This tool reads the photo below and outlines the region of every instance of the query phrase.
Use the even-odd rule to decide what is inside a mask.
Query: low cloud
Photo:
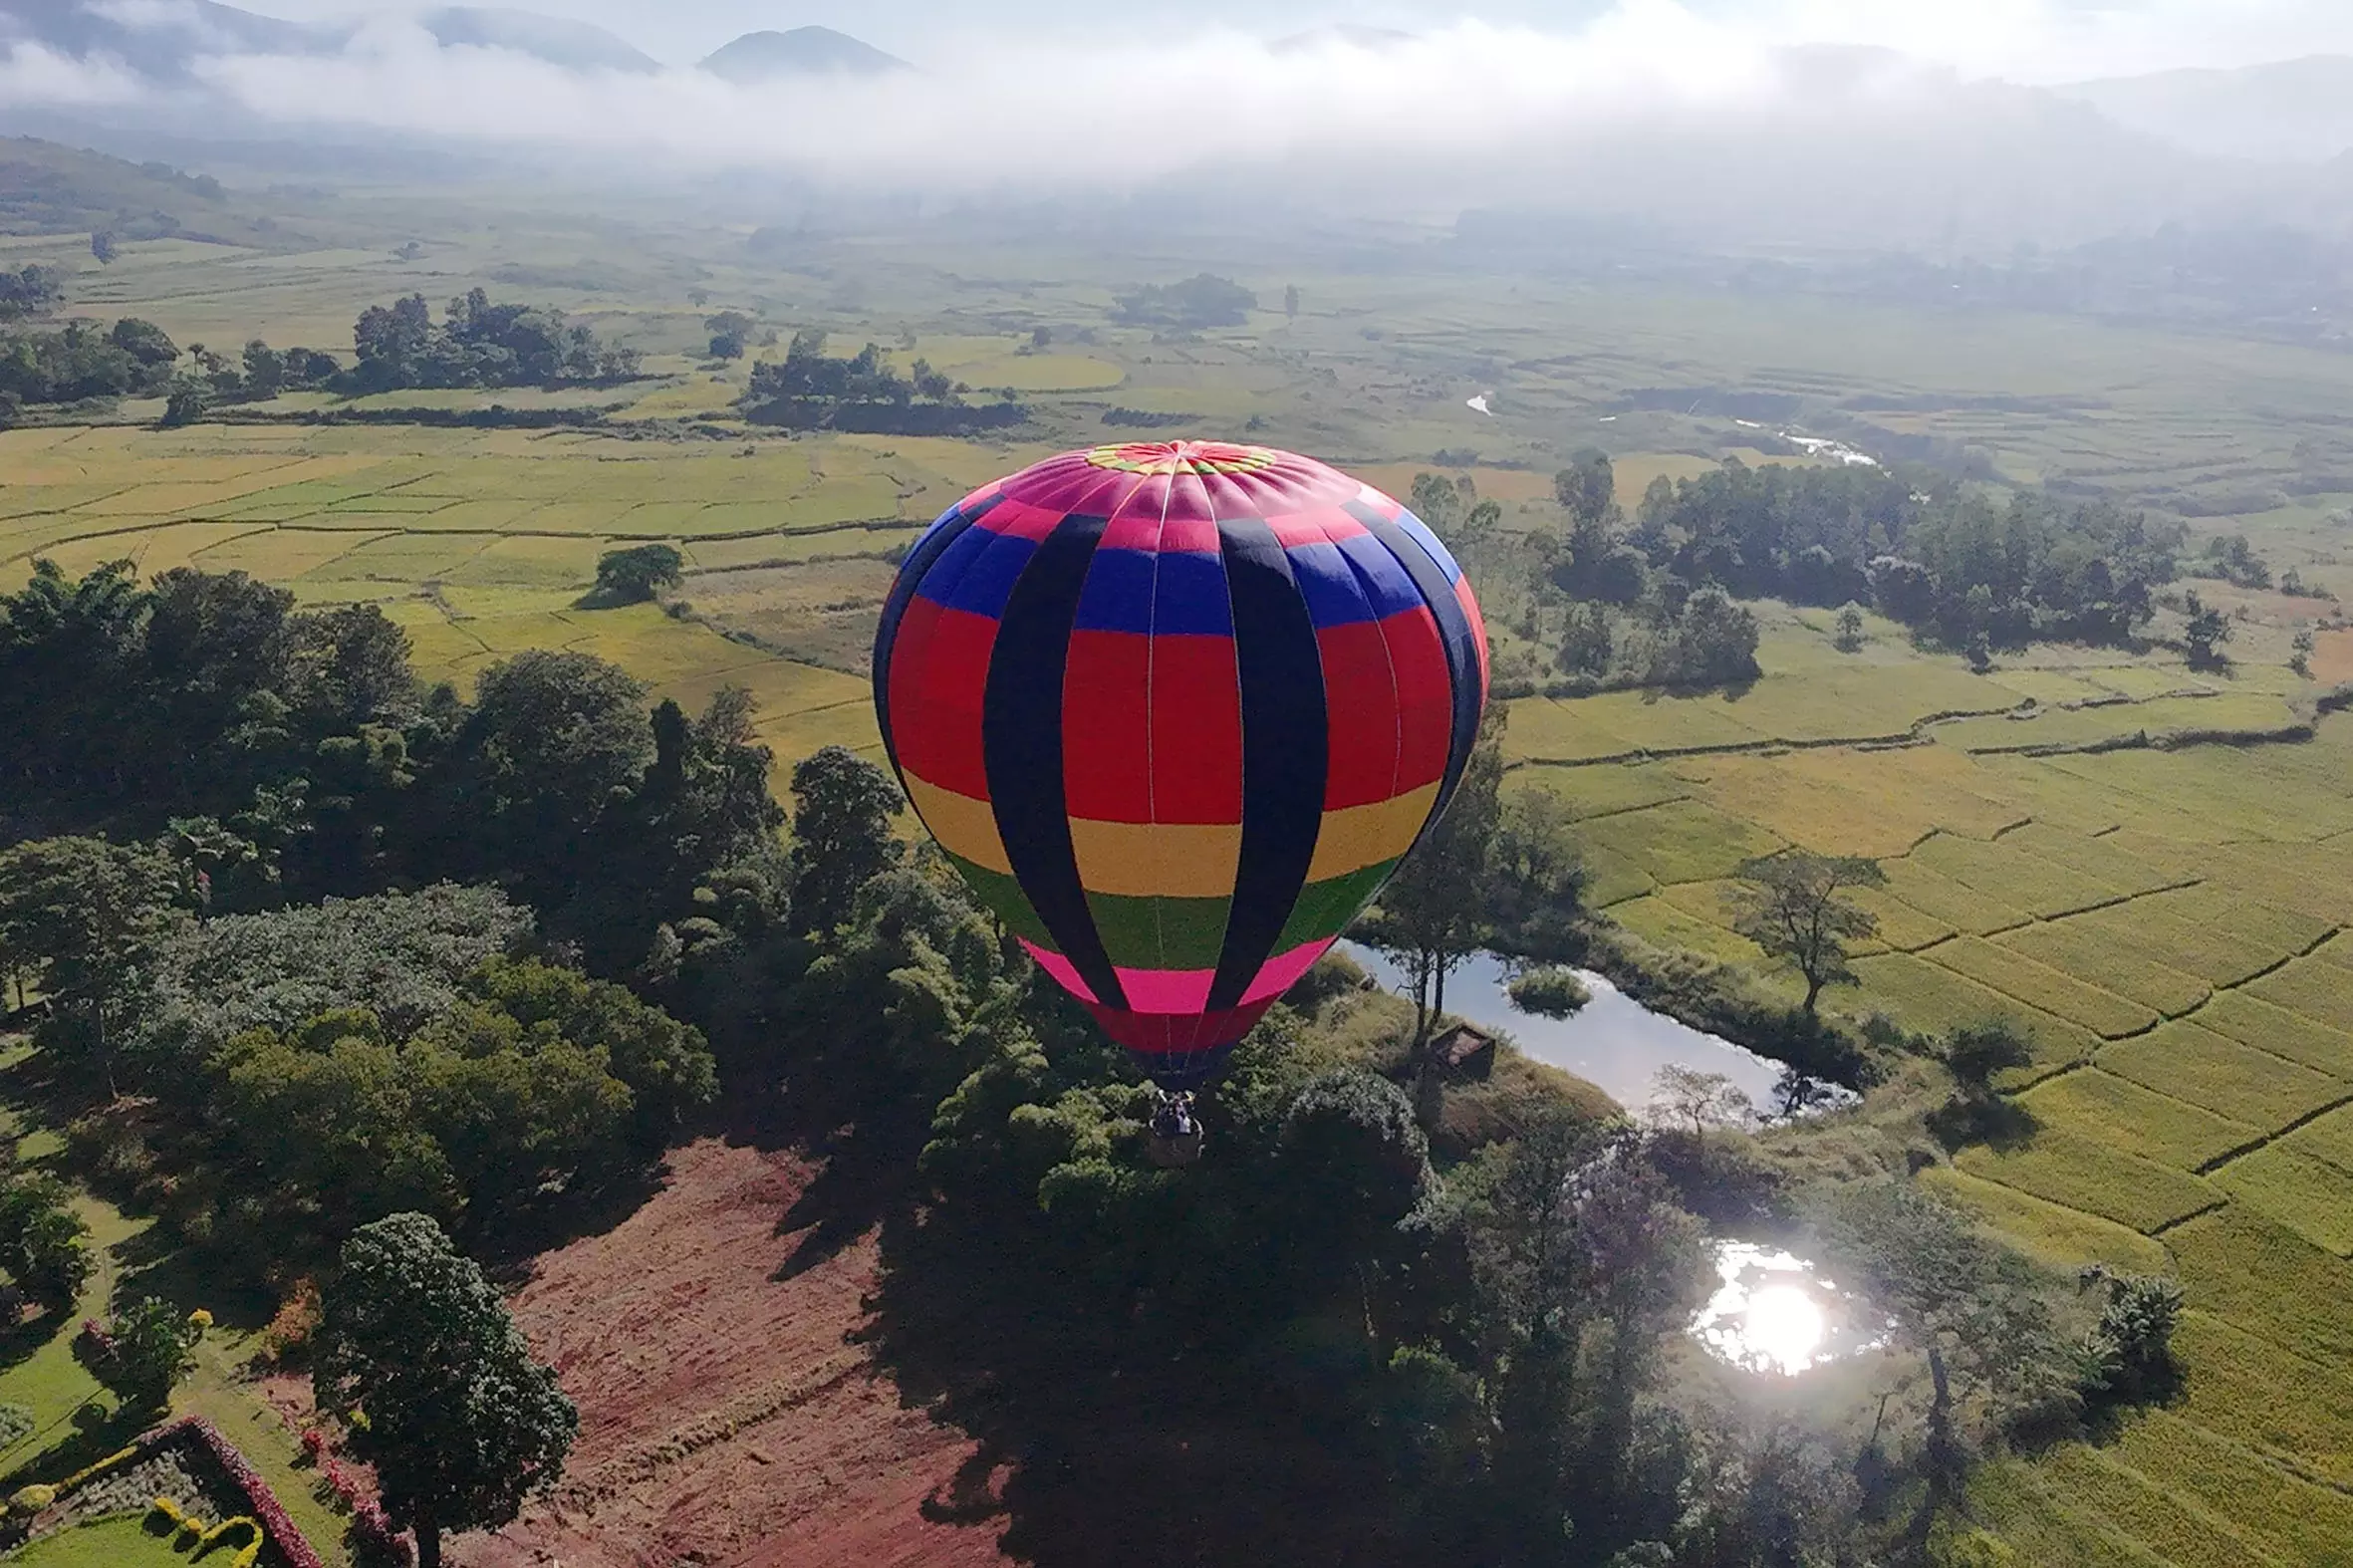
[[[945,41],[918,71],[872,77],[802,77],[740,88],[688,68],[642,74],[568,70],[507,49],[441,46],[413,21],[374,20],[331,54],[201,52],[187,66],[195,90],[290,131],[323,125],[575,151],[646,170],[775,167],[827,186],[954,196],[1151,191],[1154,201],[1337,206],[1410,216],[1448,215],[1468,204],[1555,204],[1738,228],[1749,236],[1854,240],[2074,238],[2177,213],[2205,198],[2178,155],[2047,97],[1981,80],[1989,73],[2079,72],[2112,47],[2126,13],[2043,0],[1973,0],[1969,7],[1811,0],[1705,11],[1674,0],[1626,0],[1574,31],[1459,21],[1383,48],[1332,40],[1281,51],[1243,33],[1193,29]],[[122,75],[21,49],[0,80],[18,101],[120,102]],[[2214,7],[2160,0],[2129,13],[2185,39],[2222,24]],[[2296,0],[2245,0],[2244,27],[2287,29],[2309,8]],[[162,16],[174,0],[100,0]]]

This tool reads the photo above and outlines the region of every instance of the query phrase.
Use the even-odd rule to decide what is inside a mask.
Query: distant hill
[[[573,71],[602,70],[632,73],[658,72],[661,64],[609,31],[592,24],[517,9],[461,6],[428,11],[418,20],[441,45],[503,49],[527,55]]]
[[[172,237],[196,238],[267,249],[289,249],[316,242],[308,218],[251,193],[225,189],[210,175],[189,173],[162,162],[139,163],[32,137],[0,137],[0,234],[44,234],[110,231],[127,240]]]
[[[185,81],[193,61],[201,56],[240,53],[299,54],[329,53],[343,46],[350,36],[348,28],[303,26],[205,0],[176,0],[141,11],[139,25],[131,26],[77,0],[0,0],[0,44],[25,39],[72,58],[114,56],[144,77],[166,82]],[[497,48],[524,54],[570,70],[657,71],[660,65],[614,34],[590,24],[509,8],[454,6],[424,12],[417,20],[441,45]]]
[[[2054,89],[2058,94],[2093,106],[2121,125],[2195,151],[2214,155],[2318,162],[2353,149],[2353,56],[2317,56],[2232,70],[2193,69],[2072,84]]]
[[[100,54],[115,57],[141,75],[163,80],[184,79],[191,61],[201,55],[228,53],[307,53],[335,45],[334,34],[204,0],[177,0],[171,5],[146,8],[135,27],[76,0],[0,0],[0,42],[30,41],[76,59]]]
[[[870,76],[911,69],[908,63],[848,35],[820,26],[806,26],[783,32],[761,31],[740,36],[701,61],[698,68],[737,85],[752,85],[792,76],[827,73]]]

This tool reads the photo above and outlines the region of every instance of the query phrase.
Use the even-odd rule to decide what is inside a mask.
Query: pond
[[[1761,1109],[1769,1108],[1781,1064],[1648,1008],[1596,972],[1576,970],[1593,999],[1571,1019],[1556,1019],[1522,1012],[1512,1002],[1506,988],[1513,969],[1503,956],[1481,952],[1469,957],[1446,978],[1446,1011],[1485,1028],[1506,1030],[1525,1055],[1588,1080],[1629,1110],[1641,1110],[1653,1099],[1655,1077],[1663,1067],[1678,1065],[1725,1077]],[[1411,994],[1404,973],[1378,952],[1353,941],[1339,945],[1387,987]]]

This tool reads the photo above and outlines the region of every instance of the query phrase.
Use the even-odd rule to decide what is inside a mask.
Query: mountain
[[[205,0],[179,0],[178,4],[139,9],[118,8],[111,15],[74,0],[0,0],[0,43],[31,42],[68,57],[112,56],[143,76],[171,82],[185,78],[190,62],[199,56],[240,53],[308,53],[335,46],[334,35]]]
[[[641,74],[659,71],[660,64],[613,33],[592,24],[517,9],[457,6],[428,11],[418,20],[442,46],[496,48],[523,54],[572,71],[602,70]]]
[[[303,55],[335,52],[350,40],[349,28],[307,27],[205,0],[177,0],[167,5],[95,9],[77,0],[0,0],[0,46],[27,40],[70,58],[115,57],[142,76],[161,82],[185,82],[193,61],[203,56],[242,54]],[[442,45],[506,49],[573,71],[603,70],[649,74],[660,65],[610,32],[590,24],[515,9],[455,6],[424,12],[416,20]]]
[[[2188,69],[2134,77],[2081,82],[2054,89],[2060,95],[2093,106],[2119,124],[2205,154],[2305,162],[2324,161],[2353,148],[2353,56],[2315,56],[2233,70]]]
[[[758,31],[739,37],[699,62],[699,68],[736,85],[754,85],[790,76],[829,73],[870,76],[911,69],[908,63],[852,37],[821,26],[805,26],[784,32]]]

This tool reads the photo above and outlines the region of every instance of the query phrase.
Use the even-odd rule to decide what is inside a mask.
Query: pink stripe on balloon
[[[1142,1013],[1187,1014],[1205,1011],[1214,975],[1213,969],[1179,971],[1123,968],[1116,970],[1131,1009]]]
[[[1278,997],[1299,979],[1337,938],[1325,937],[1275,955],[1265,963],[1245,990],[1242,999],[1244,1004]]]
[[[1020,938],[1020,942],[1034,960],[1062,986],[1083,1001],[1093,1002],[1099,1000],[1067,957],[1047,950],[1025,938]]]

